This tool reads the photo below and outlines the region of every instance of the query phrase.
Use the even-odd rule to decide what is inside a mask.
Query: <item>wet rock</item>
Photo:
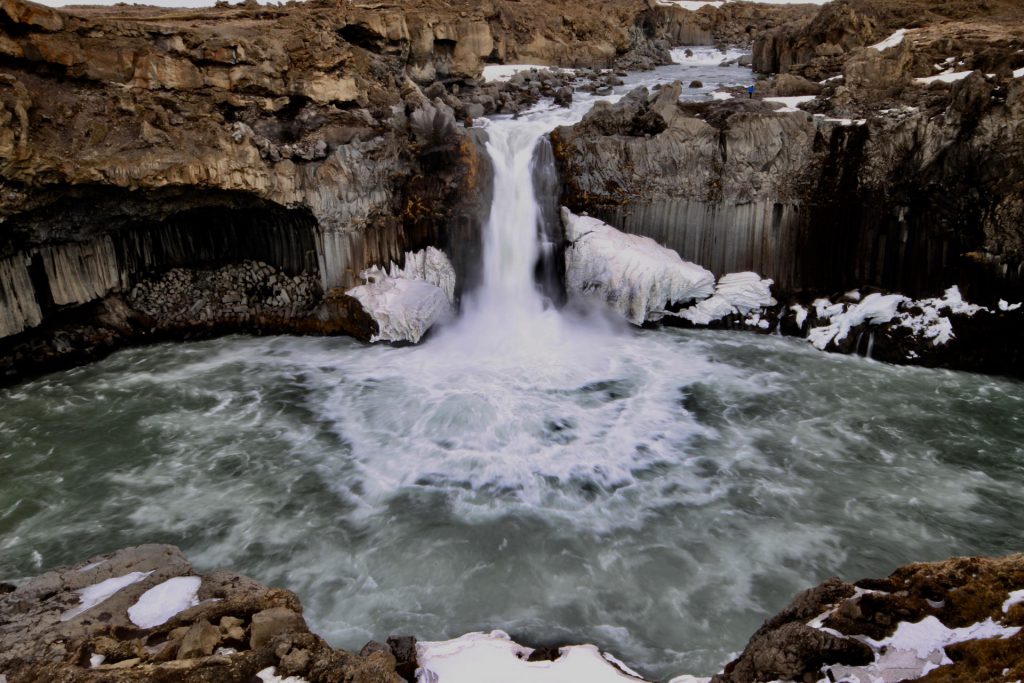
[[[387,640],[387,644],[396,662],[396,670],[401,677],[411,683],[415,682],[415,672],[418,666],[416,648],[416,638],[411,636],[390,636]],[[384,652],[374,653],[381,656]]]
[[[368,641],[359,652],[360,656],[365,657],[376,652],[383,652],[391,654],[391,648],[386,643],[382,643],[375,641]]]
[[[573,88],[570,86],[563,86],[556,91],[554,97],[554,104],[558,106],[567,107],[571,105],[573,98]]]

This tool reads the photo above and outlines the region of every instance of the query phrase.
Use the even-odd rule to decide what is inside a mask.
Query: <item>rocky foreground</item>
[[[399,683],[403,680],[446,683],[416,664],[419,649],[413,637],[390,637],[386,643],[369,642],[358,655],[333,648],[307,628],[299,598],[287,590],[272,588],[226,570],[198,575],[177,547],[148,545],[120,550],[13,585],[0,583],[0,680],[10,683],[118,683],[160,681],[211,683],[289,680],[316,683]],[[1002,558],[954,558],[943,562],[905,565],[885,579],[866,579],[851,585],[835,577],[803,593],[756,632],[740,656],[711,679],[716,683],[748,683],[780,680],[803,681],[1017,681],[1024,677],[1024,554]],[[530,650],[530,661],[558,660],[580,653],[576,648]],[[617,674],[630,679],[624,667]]]

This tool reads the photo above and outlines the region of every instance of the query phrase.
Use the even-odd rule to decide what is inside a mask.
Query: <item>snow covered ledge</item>
[[[530,660],[534,650],[516,643],[504,632],[495,630],[490,633],[470,633],[449,641],[417,642],[417,683],[536,683],[645,683],[641,677],[612,656],[602,653],[593,644],[561,647],[555,660]]]
[[[621,314],[632,324],[641,325],[646,321],[656,321],[665,316],[667,305],[703,299],[711,295],[715,282],[713,274],[700,266],[683,260],[675,251],[661,246],[650,238],[624,233],[595,218],[576,215],[563,206],[561,214],[566,236],[570,244],[565,253],[567,291],[570,297],[600,300]]]
[[[407,252],[403,269],[392,263],[388,272],[374,266],[359,274],[367,283],[350,289],[346,293],[359,301],[365,311],[376,321],[379,331],[370,341],[407,342],[418,343],[429,329],[452,313],[454,304],[455,271],[445,253],[432,247],[416,253]]]

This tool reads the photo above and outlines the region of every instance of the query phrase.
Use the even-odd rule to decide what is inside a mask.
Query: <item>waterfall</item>
[[[484,307],[501,309],[509,322],[518,322],[537,315],[543,310],[543,301],[537,289],[534,275],[540,252],[538,234],[542,212],[533,182],[534,150],[549,126],[542,122],[501,121],[492,123],[486,128],[489,139],[486,146],[494,168],[494,186],[491,210],[484,232],[484,268],[482,286],[477,295],[477,304]]]
[[[493,167],[493,199],[483,238],[483,269],[481,287],[465,296],[462,317],[453,332],[465,339],[471,339],[476,347],[500,353],[530,354],[550,344],[561,331],[560,315],[546,300],[560,297],[556,245],[561,233],[557,215],[557,180],[554,174],[554,159],[544,137],[551,129],[580,116],[571,110],[557,110],[517,119],[494,119],[486,122],[487,148]]]

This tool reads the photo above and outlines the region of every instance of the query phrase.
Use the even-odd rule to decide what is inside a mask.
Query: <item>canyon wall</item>
[[[564,202],[575,211],[587,211],[627,231],[650,236],[719,274],[751,269],[773,278],[782,291],[835,291],[856,286],[871,286],[918,295],[934,295],[952,284],[991,304],[996,296],[1019,297],[1024,289],[1021,226],[1024,222],[1024,79],[1013,75],[1024,63],[1024,29],[997,11],[976,11],[971,25],[950,19],[915,31],[894,47],[881,50],[865,47],[866,41],[883,40],[906,16],[875,12],[876,2],[840,0],[823,7],[817,16],[759,33],[754,48],[755,66],[768,71],[787,70],[786,75],[759,82],[757,98],[678,104],[678,88],[634,95],[616,106],[600,106],[575,127],[558,129],[552,138],[565,184]],[[920,82],[951,56],[958,62],[959,80]],[[761,100],[760,95],[815,95],[799,109]]]
[[[480,132],[466,127],[473,116],[518,108],[515,97],[479,80],[484,63],[524,62],[605,68],[632,51],[660,55],[636,21],[649,7],[639,0],[607,6],[591,0],[555,11],[543,1],[477,3],[417,1],[398,6],[316,0],[287,7],[244,5],[188,11],[135,6],[52,9],[20,0],[2,0],[0,15],[0,374],[13,381],[27,368],[67,357],[95,357],[77,347],[96,347],[96,354],[142,337],[201,336],[229,331],[345,332],[366,339],[375,331],[341,291],[360,283],[359,272],[374,264],[402,263],[405,253],[436,245],[448,252],[458,272],[460,288],[478,279],[480,231],[489,205],[490,172]],[[141,310],[134,289],[163,282],[168,273],[185,270],[193,274],[174,278],[177,287],[199,287],[213,271],[234,283],[218,300],[188,311]],[[251,277],[315,282],[317,295],[284,306],[274,281],[248,282]],[[204,291],[186,290],[179,299],[210,299]]]

